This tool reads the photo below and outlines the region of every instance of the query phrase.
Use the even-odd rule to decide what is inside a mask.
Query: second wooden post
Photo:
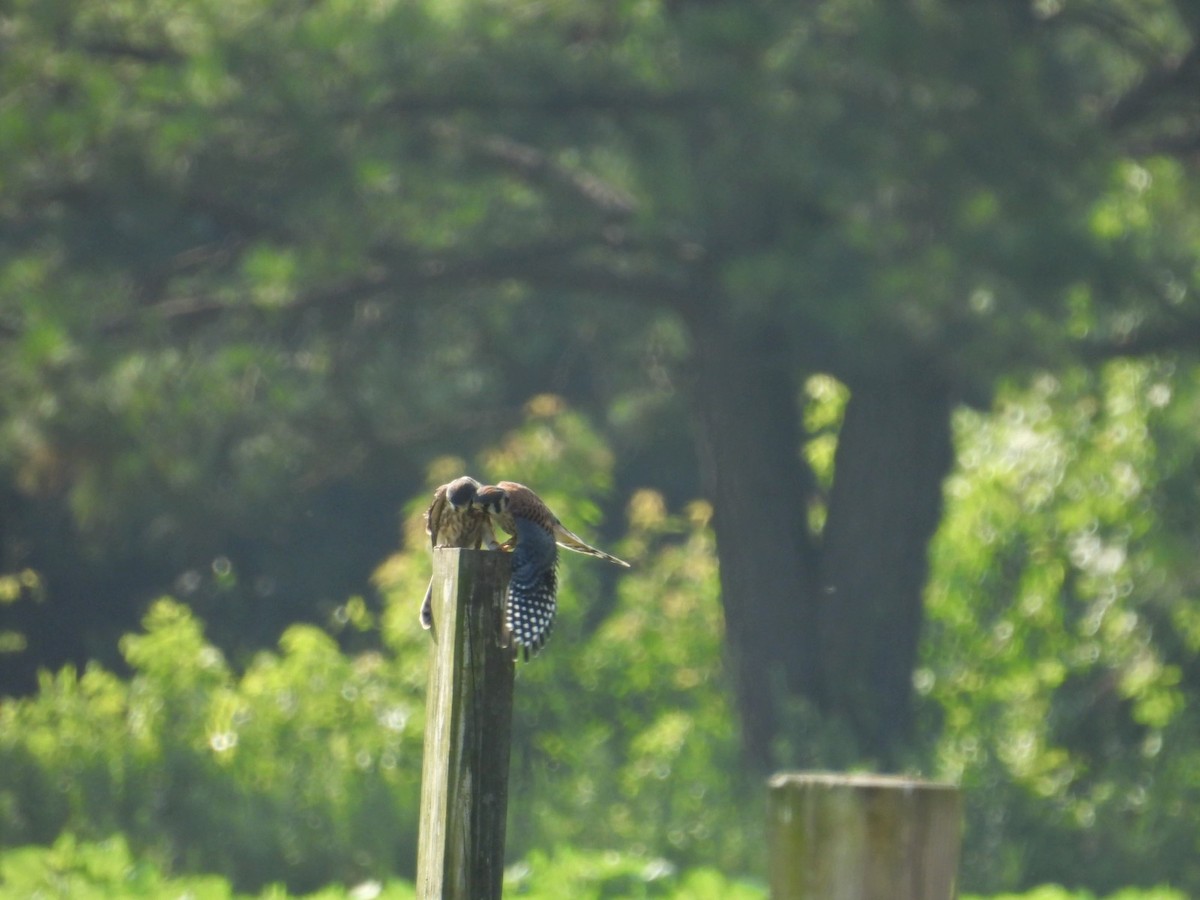
[[[505,588],[510,574],[510,555],[502,552],[440,548],[434,551],[433,640],[427,699],[417,880],[417,895],[426,900],[483,900],[501,897],[503,872],[514,667],[510,652],[498,645]]]
[[[816,773],[780,773],[768,781],[771,900],[950,900],[954,897],[961,828],[961,796],[956,786],[892,776]]]

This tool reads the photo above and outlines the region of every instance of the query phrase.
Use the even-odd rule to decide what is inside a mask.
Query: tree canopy
[[[1160,652],[1150,669],[1185,686],[1196,681],[1188,556],[1195,446],[1186,429],[1200,337],[1200,16],[1183,0],[937,1],[636,0],[618,3],[289,0],[125,0],[82,8],[66,0],[14,0],[0,16],[0,590],[0,691],[32,691],[36,667],[96,659],[121,668],[117,644],[159,593],[171,591],[207,621],[209,637],[242,664],[296,620],[327,622],[397,543],[397,512],[454,458],[508,460],[507,477],[556,484],[581,521],[618,538],[629,499],[650,486],[675,510],[700,497],[711,504],[723,642],[746,771],[796,763],[902,765],[928,750],[930,696],[949,714],[958,696],[921,643],[964,611],[946,597],[979,599],[978,617],[1004,632],[1013,600],[1060,611],[1091,590],[1094,565],[1143,566],[1127,596],[1159,598],[1135,614]],[[605,453],[539,466],[499,448],[532,408],[547,415],[562,402],[603,433]],[[1135,653],[1046,675],[1048,688],[1137,684]],[[1072,477],[1085,437],[1131,454],[1119,470]],[[1131,447],[1095,422],[1134,409],[1148,443]],[[999,526],[963,511],[959,491],[1021,511]],[[601,628],[618,607],[612,584],[597,592],[587,628]],[[1044,468],[1080,494],[1051,509],[1033,499],[1059,489]],[[1005,417],[1036,412],[1055,425],[1004,431]],[[1119,714],[1147,727],[1140,699]]]

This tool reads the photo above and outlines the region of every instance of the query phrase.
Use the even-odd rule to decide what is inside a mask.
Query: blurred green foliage
[[[327,633],[309,626],[295,626],[284,635],[278,653],[263,653],[239,676],[231,672],[219,650],[204,640],[199,624],[183,605],[163,598],[147,614],[144,633],[126,637],[123,651],[135,675],[126,682],[94,664],[80,675],[71,668],[43,677],[37,697],[0,706],[0,810],[0,836],[6,844],[51,840],[64,830],[90,840],[122,832],[136,850],[178,870],[223,872],[238,884],[255,887],[275,878],[310,889],[335,877],[352,880],[360,873],[402,868],[402,854],[414,845],[420,750],[419,706],[408,699],[418,694],[424,679],[420,666],[387,663],[379,654],[345,657]]]
[[[412,869],[425,643],[413,612],[429,572],[415,487],[467,471],[531,482],[585,536],[600,527],[638,567],[627,575],[574,558],[564,560],[561,620],[547,654],[520,672],[510,834],[518,889],[536,891],[538,874],[644,892],[720,879],[695,867],[761,872],[760,784],[746,784],[726,675],[711,508],[701,501],[688,418],[713,400],[697,388],[696,334],[710,328],[738,367],[763,364],[807,432],[783,453],[813,476],[811,493],[769,497],[820,535],[829,515],[840,421],[857,391],[910,374],[974,408],[957,412],[958,461],[933,554],[922,662],[913,676],[923,722],[911,767],[963,781],[969,802],[964,884],[996,889],[1053,880],[1108,888],[1169,880],[1200,894],[1200,718],[1198,378],[1196,366],[1166,352],[1196,347],[1200,185],[1194,175],[1196,14],[1183,2],[787,3],[221,0],[12,0],[0,18],[0,551],[0,665],[16,659],[14,685],[47,660],[104,660],[42,675],[36,697],[0,701],[0,840],[9,845],[76,834],[56,865],[92,871],[93,841],[123,834],[132,855],[170,872],[217,871],[249,890],[279,880],[296,890]],[[857,750],[797,692],[782,699],[789,755],[806,760],[853,758]],[[406,544],[376,575],[384,606],[351,595],[393,543],[395,508],[406,502]],[[821,572],[763,605],[828,604]],[[902,458],[867,468],[903,482]],[[864,476],[860,496],[896,486]],[[1077,368],[1127,354],[1152,360]],[[849,564],[877,561],[865,545]]]
[[[280,879],[296,890],[413,869],[415,851],[427,637],[415,614],[430,568],[417,499],[408,518],[406,549],[380,568],[377,578],[390,599],[378,627],[384,650],[344,655],[331,635],[313,626],[292,626],[274,652],[259,653],[241,672],[234,672],[186,607],[169,598],[157,601],[145,619],[143,632],[125,637],[121,650],[134,675],[125,681],[96,665],[43,676],[37,696],[0,705],[0,839],[6,844],[53,840],[63,830],[90,840],[122,832],[136,851],[178,871],[221,871],[243,890]],[[620,584],[616,609],[599,621],[588,604],[600,602],[603,569],[582,557],[563,561],[561,611],[551,649],[519,672],[509,844],[512,855],[563,843],[669,855],[676,865],[716,864],[736,871],[754,853],[758,803],[744,804],[737,776],[737,739],[720,666],[721,625],[708,506],[700,503],[671,515],[658,494],[645,490],[630,500],[630,531],[619,550],[639,564]],[[534,482],[565,519],[586,533],[612,457],[582,418],[544,397],[531,405],[529,422],[483,462],[482,475],[501,464],[507,474]],[[351,599],[333,617],[334,630],[363,632],[377,628],[361,599]]]
[[[1171,364],[1119,362],[1094,374],[1046,375],[1006,392],[994,415],[959,414],[959,469],[947,485],[947,514],[934,548],[925,657],[913,680],[925,703],[927,731],[940,736],[934,750],[937,770],[963,783],[969,810],[965,869],[982,884],[1062,879],[1067,871],[1096,888],[1111,889],[1130,882],[1153,883],[1164,876],[1195,891],[1200,883],[1200,841],[1193,812],[1200,807],[1200,690],[1196,540],[1200,532],[1200,508],[1194,504],[1198,463],[1194,437],[1198,395],[1194,368],[1182,376]]]
[[[1085,890],[1081,891],[1073,890],[1055,885],[1047,885],[1022,893],[1007,893],[989,896],[970,894],[962,895],[961,900],[1101,900],[1097,895]],[[1138,889],[1134,888],[1120,890],[1110,895],[1106,895],[1103,900],[1186,900],[1187,895],[1180,891],[1165,887],[1159,888]]]
[[[1200,392],[1152,364],[1115,363],[1096,376],[1011,386],[995,416],[964,412],[957,423],[962,464],[947,488],[948,517],[937,542],[924,659],[915,677],[928,738],[925,772],[964,784],[968,813],[962,883],[976,890],[1067,879],[1109,892],[1127,883],[1195,885],[1197,781],[1194,603],[1185,589],[1198,562],[1189,554],[1167,559],[1157,533],[1196,454],[1183,452]],[[98,666],[44,675],[37,696],[0,704],[0,839],[6,845],[59,842],[53,856],[13,855],[22,878],[39,878],[48,858],[80,878],[95,878],[86,843],[120,837],[138,862],[129,878],[157,885],[155,872],[216,872],[242,891],[282,882],[292,891],[413,875],[427,638],[415,616],[430,566],[417,497],[405,516],[405,546],[376,573],[388,601],[378,618],[356,597],[336,609],[327,629],[294,625],[273,650],[234,670],[184,605],[162,598],[121,648],[133,676],[122,679]],[[764,872],[761,785],[743,780],[721,651],[722,626],[709,507],[700,501],[675,512],[652,490],[628,498],[626,536],[612,548],[635,564],[608,592],[614,569],[564,553],[560,621],[546,652],[518,670],[509,826],[510,892],[537,897],[572,884],[572,896],[757,897],[762,889],[716,874]],[[611,453],[585,418],[548,396],[530,402],[524,423],[473,465],[447,457],[430,468],[431,485],[465,469],[490,480],[499,471],[537,485],[561,516],[587,536],[610,483]],[[379,640],[381,649],[344,654],[333,637]],[[1173,527],[1200,527],[1186,503]]]
[[[168,875],[148,859],[135,857],[124,838],[119,836],[96,842],[83,842],[65,833],[50,847],[29,846],[0,852],[0,897],[13,900],[38,897],[72,900],[168,900],[284,900],[292,895],[281,885],[275,883],[252,895],[234,891],[227,879],[217,875]],[[413,887],[403,881],[391,880],[386,883],[367,881],[350,888],[335,886],[304,895],[307,900],[408,900],[416,896]]]
[[[121,836],[88,844],[66,834],[49,847],[28,846],[0,852],[0,894],[1,898],[59,897],[74,900],[173,900],[183,897],[205,900],[282,900],[298,896],[277,883],[253,895],[235,891],[224,878],[214,875],[166,875],[151,862],[134,856]],[[732,880],[712,868],[700,867],[681,872],[668,861],[615,852],[588,852],[560,848],[551,854],[535,853],[508,868],[505,874],[505,895],[540,900],[636,900],[641,897],[668,900],[763,900],[768,894],[762,882]],[[331,886],[303,895],[304,900],[408,900],[416,895],[411,883],[396,879],[381,881],[368,880],[352,886]],[[1094,893],[1045,885],[1022,894],[963,895],[963,900],[1098,900]],[[1185,900],[1185,893],[1165,888],[1120,890],[1104,900]]]
[[[758,900],[766,896],[765,887],[757,882],[732,880],[714,868],[702,866],[682,871],[665,859],[612,851],[600,853],[574,850],[563,847],[551,853],[537,852],[508,868],[505,874],[505,892],[507,896],[527,897],[531,900],[557,900],[564,897],[597,900],[608,898],[671,898],[675,900]]]

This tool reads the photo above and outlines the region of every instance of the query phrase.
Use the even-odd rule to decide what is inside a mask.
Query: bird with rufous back
[[[558,546],[629,568],[629,563],[590,545],[565,526],[533,490],[516,482],[503,481],[477,489],[474,501],[500,529],[512,536],[513,557],[511,577],[507,594],[504,622],[505,637],[512,649],[528,659],[544,646],[553,625],[556,609]]]

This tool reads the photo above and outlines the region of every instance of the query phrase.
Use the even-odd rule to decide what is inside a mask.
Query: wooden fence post
[[[501,897],[502,890],[514,665],[510,651],[498,646],[503,600],[510,572],[509,553],[441,548],[434,550],[433,641],[427,697],[416,895],[427,900],[482,900]]]
[[[783,773],[769,779],[768,822],[771,900],[954,900],[961,831],[961,797],[956,786],[888,776],[805,773]]]

